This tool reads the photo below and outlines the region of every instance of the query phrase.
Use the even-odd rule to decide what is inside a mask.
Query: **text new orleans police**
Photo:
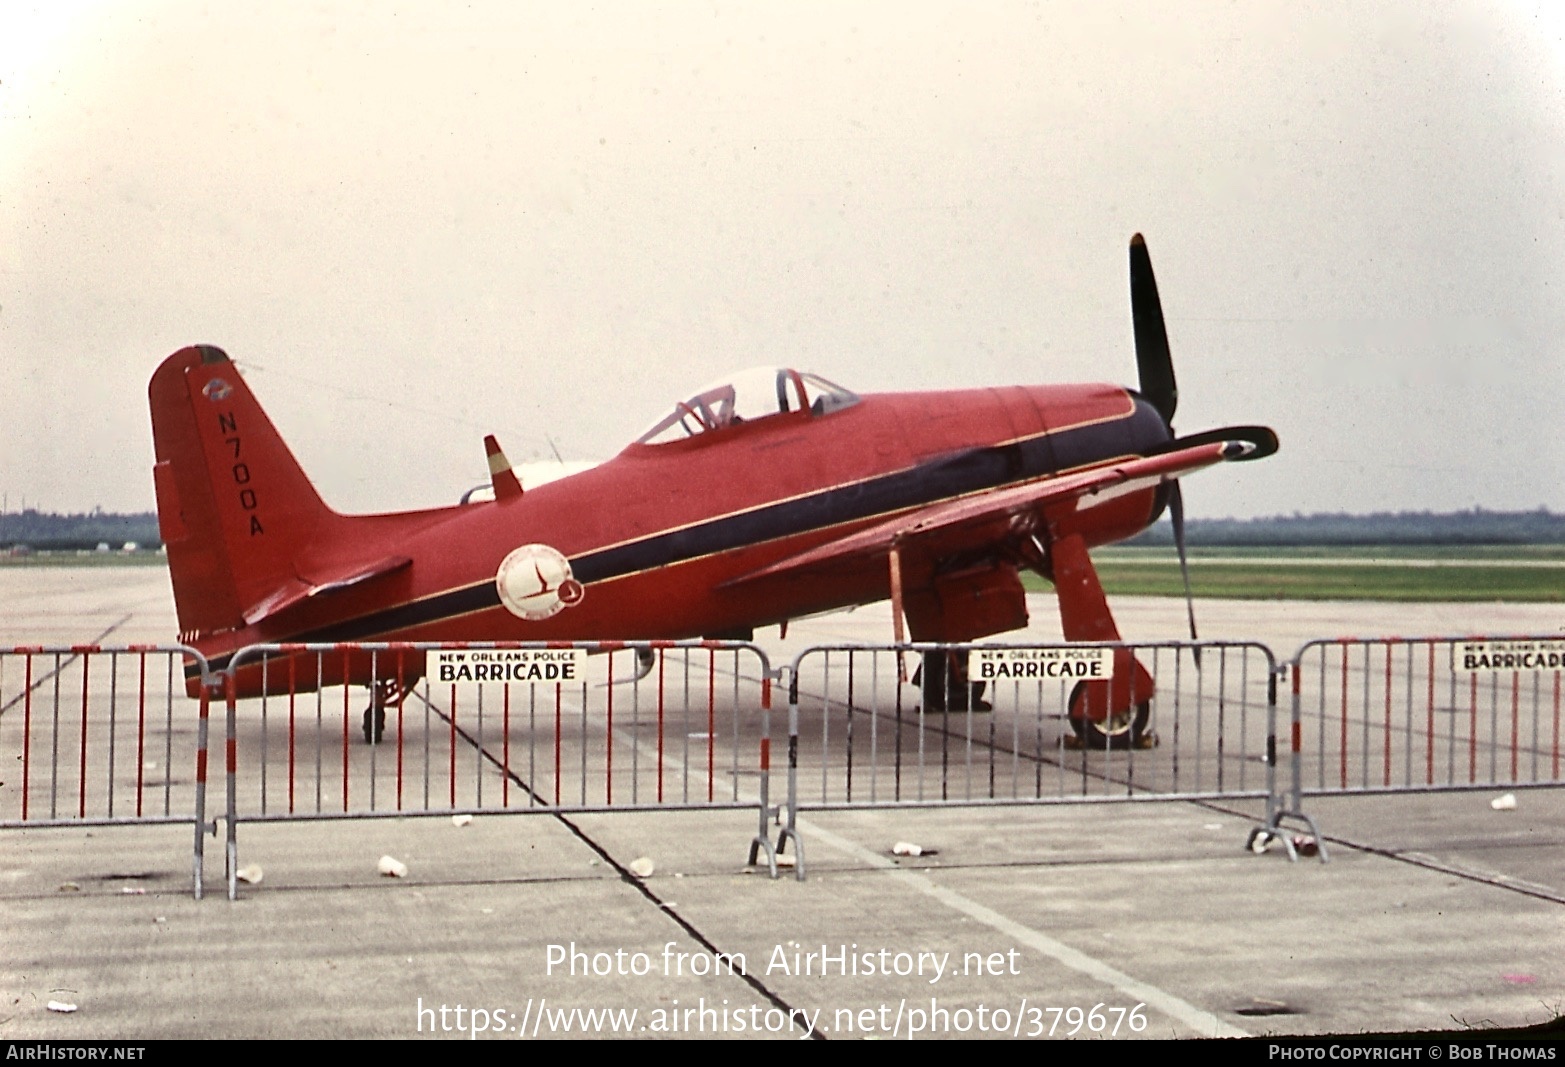
[[[426,662],[426,676],[436,683],[578,683],[585,678],[587,650],[578,648],[560,649],[436,650],[429,651]]]
[[[1112,678],[1114,668],[1114,650],[1109,648],[997,648],[972,650],[969,666],[970,678],[975,681],[1029,680],[1100,680]]]

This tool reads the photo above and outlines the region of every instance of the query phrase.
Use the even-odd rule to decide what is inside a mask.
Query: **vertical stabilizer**
[[[223,350],[204,344],[183,349],[164,360],[148,385],[156,458],[154,474],[161,536],[165,540],[181,633],[186,640],[244,627],[277,589],[297,581],[293,561],[334,515],[321,499]]]

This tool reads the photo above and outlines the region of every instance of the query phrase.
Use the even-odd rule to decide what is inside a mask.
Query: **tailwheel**
[[[383,737],[386,721],[386,706],[399,704],[408,691],[394,681],[384,680],[371,685],[371,705],[363,712],[362,729],[365,742],[369,744],[379,744]]]
[[[1080,747],[1092,750],[1121,750],[1151,748],[1157,744],[1156,735],[1148,729],[1150,714],[1150,699],[1132,704],[1123,692],[1113,694],[1115,699],[1111,707],[1109,685],[1104,683],[1078,682],[1072,691],[1068,704],[1068,718]]]
[[[992,703],[983,698],[988,682],[974,682],[970,680],[968,666],[969,654],[968,650],[925,651],[911,681],[920,688],[922,699],[921,709],[927,714],[940,714],[958,712],[990,712],[993,707]]]

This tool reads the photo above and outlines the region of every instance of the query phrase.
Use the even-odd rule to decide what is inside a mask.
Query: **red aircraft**
[[[1066,639],[1111,643],[1120,637],[1087,549],[1137,534],[1170,507],[1183,563],[1183,517],[1177,477],[1218,462],[1260,458],[1277,450],[1277,436],[1265,427],[1232,427],[1178,439],[1170,428],[1178,396],[1156,285],[1143,239],[1130,244],[1130,280],[1140,388],[1076,384],[859,395],[812,374],[785,368],[758,368],[696,392],[613,459],[584,472],[525,490],[492,437],[486,439],[494,499],[430,510],[370,515],[340,515],[324,503],[224,351],[210,346],[186,347],[164,360],[149,384],[160,531],[166,544],[181,636],[220,669],[244,645],[275,642],[748,638],[756,627],[890,598],[898,640],[942,642],[963,642],[1024,627],[1029,619],[1019,569],[1029,568],[1054,582]],[[1153,679],[1128,651],[1120,650],[1111,681],[1080,683],[1068,703],[1072,727],[1092,747],[1136,743],[1145,727]],[[421,657],[410,657],[401,678],[372,677],[368,657],[298,657],[293,671],[239,670],[238,695],[259,696],[264,685],[373,684],[365,739],[378,739],[384,713],[422,674]],[[985,707],[961,657],[924,656],[921,684],[928,712]]]

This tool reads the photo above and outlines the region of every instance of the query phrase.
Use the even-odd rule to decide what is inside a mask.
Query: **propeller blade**
[[[1185,534],[1184,511],[1180,482],[1176,479],[1172,482],[1169,506],[1175,542],[1183,579],[1191,642],[1198,642],[1198,638],[1193,606],[1193,598],[1188,568]],[[1199,668],[1199,649],[1195,650],[1196,663]]]
[[[1171,423],[1177,406],[1178,395],[1164,319],[1152,266],[1143,236],[1138,233],[1132,237],[1130,245],[1130,283],[1134,334],[1141,393],[1163,417],[1166,422]]]

